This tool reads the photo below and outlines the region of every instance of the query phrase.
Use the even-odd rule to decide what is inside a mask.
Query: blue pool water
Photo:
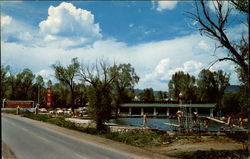
[[[165,123],[169,123],[178,125],[178,123],[177,119],[159,118],[148,118],[147,122],[147,126],[151,128],[162,130],[177,130],[180,128],[164,124]],[[110,120],[110,122],[117,123],[123,123],[123,125],[135,126],[139,127],[143,127],[143,118],[119,118],[115,120],[115,119]],[[219,131],[222,126],[225,130],[228,130],[227,126],[224,124],[223,124],[210,120],[209,122],[209,126],[208,131]],[[204,127],[204,119],[199,119],[198,118],[197,123],[200,123],[200,130],[205,130]],[[190,124],[190,128],[191,127],[194,125],[192,121]]]

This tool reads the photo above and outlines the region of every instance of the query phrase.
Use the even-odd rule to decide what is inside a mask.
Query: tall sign
[[[47,108],[51,108],[52,106],[52,89],[51,88],[47,88],[46,91],[46,95],[47,99],[46,97],[47,101]]]

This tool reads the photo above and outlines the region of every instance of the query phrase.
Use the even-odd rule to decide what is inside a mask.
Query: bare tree
[[[111,87],[112,83],[115,78],[116,74],[111,74],[110,71],[110,67],[103,61],[98,62],[98,60],[92,67],[81,65],[79,73],[80,79],[84,82],[86,82],[90,84],[88,88],[88,94],[89,110],[91,115],[95,121],[97,125],[98,126],[96,126],[98,130],[105,130],[105,126],[104,123],[105,121],[110,119],[112,111],[112,107],[111,102],[112,102],[111,93]]]
[[[217,0],[213,1],[214,5],[215,17],[211,15],[211,11],[207,5],[205,0],[195,1],[195,13],[188,12],[192,19],[199,23],[199,30],[201,34],[206,36],[219,42],[221,44],[216,48],[226,48],[228,52],[227,56],[220,58],[213,62],[211,66],[217,62],[226,60],[234,62],[237,66],[241,69],[247,83],[249,83],[249,52],[248,50],[249,46],[248,37],[247,33],[247,37],[242,35],[242,39],[236,43],[229,39],[226,33],[227,26],[229,25],[229,16],[231,15],[232,9],[229,5],[229,3],[233,3],[238,9],[241,8],[240,12],[241,11],[248,14],[248,10],[246,11],[246,4],[248,9],[248,3],[243,3],[248,0],[239,0],[242,2],[232,0],[232,2],[228,1],[227,6],[224,0]]]

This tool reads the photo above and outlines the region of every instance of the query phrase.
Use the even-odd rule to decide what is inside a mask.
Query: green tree
[[[117,106],[118,108],[120,104],[126,102],[130,102],[134,97],[133,91],[135,84],[137,84],[139,80],[139,78],[136,74],[134,68],[130,65],[132,64],[124,64],[116,65],[116,64],[110,69],[111,71],[111,76],[113,76],[115,77],[112,85],[112,94],[113,104],[116,109]]]
[[[159,91],[158,90],[156,97],[155,96],[156,101],[164,101],[167,97],[167,92]]]
[[[33,81],[35,77],[31,70],[26,68],[22,72],[17,74],[16,77],[16,79],[13,75],[11,78],[12,81],[10,82],[13,82],[13,86],[12,93],[15,100],[34,100],[33,95],[32,86],[33,88]]]
[[[240,94],[236,93],[225,93],[223,96],[222,100],[221,105],[222,112],[226,115],[234,115],[238,114],[241,110],[241,106],[240,105],[241,103],[240,98]]]
[[[53,84],[51,80],[48,80],[46,84],[47,88],[52,88]]]
[[[187,73],[186,75],[183,71],[179,71],[172,75],[172,79],[170,80],[168,85],[169,89],[169,95],[172,100],[177,101],[178,101],[179,95],[181,92],[184,96],[184,100],[186,101],[188,101],[192,100],[193,102],[196,101],[196,88],[195,84],[196,80],[194,76],[191,76]]]
[[[64,84],[69,87],[71,94],[71,102],[70,102],[73,107],[74,107],[75,97],[74,93],[75,91],[75,85],[76,85],[74,81],[77,75],[77,73],[79,70],[80,65],[76,57],[71,60],[71,64],[65,67],[63,67],[60,63],[52,65],[52,66],[55,71],[55,75],[56,79],[57,79]]]
[[[39,103],[41,105],[45,105],[46,103],[45,97],[46,97],[44,85],[45,85],[45,83],[42,76],[40,75],[39,75],[36,77],[36,81],[34,85],[33,86],[33,92],[36,92],[34,93],[33,94],[33,98],[36,99],[35,102],[37,99],[37,103]]]
[[[52,106],[54,107],[58,107],[67,106],[71,104],[70,90],[69,89],[66,85],[61,82],[57,83],[56,83],[51,87],[53,91],[52,96],[53,102]]]
[[[98,64],[98,62],[90,68],[82,65],[81,68],[79,72],[82,82],[86,82],[91,85],[88,88],[88,92],[89,112],[93,119],[96,123],[97,127],[96,125],[97,130],[106,130],[106,128],[104,124],[104,122],[110,119],[112,115],[112,106],[111,101],[112,103],[111,92],[111,85],[112,85],[115,78],[116,74],[111,74],[111,70],[104,61],[100,61]]]
[[[152,88],[148,88],[146,89],[145,89],[139,94],[140,98],[141,101],[146,102],[153,102],[155,100],[154,97],[154,92]]]
[[[78,84],[76,85],[75,96],[77,102],[76,103],[77,106],[85,106],[87,102],[87,87],[83,84],[79,83],[81,84]]]
[[[5,98],[7,98],[8,84],[8,80],[9,74],[8,76],[9,72],[10,66],[5,66],[5,68],[2,64],[1,67],[1,101]]]
[[[230,74],[228,74],[220,70],[216,72],[211,72],[211,71],[207,69],[203,69],[199,74],[199,78],[197,82],[198,86],[198,96],[201,102],[209,102],[211,103],[216,102],[220,104],[220,100],[222,97],[224,93],[225,88],[229,85]]]

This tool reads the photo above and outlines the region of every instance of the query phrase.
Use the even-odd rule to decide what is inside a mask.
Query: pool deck
[[[227,123],[221,120],[210,117],[205,117],[208,119],[219,123],[225,124]],[[233,123],[233,127],[234,127],[242,131],[249,131],[246,129],[241,127],[234,124]]]

